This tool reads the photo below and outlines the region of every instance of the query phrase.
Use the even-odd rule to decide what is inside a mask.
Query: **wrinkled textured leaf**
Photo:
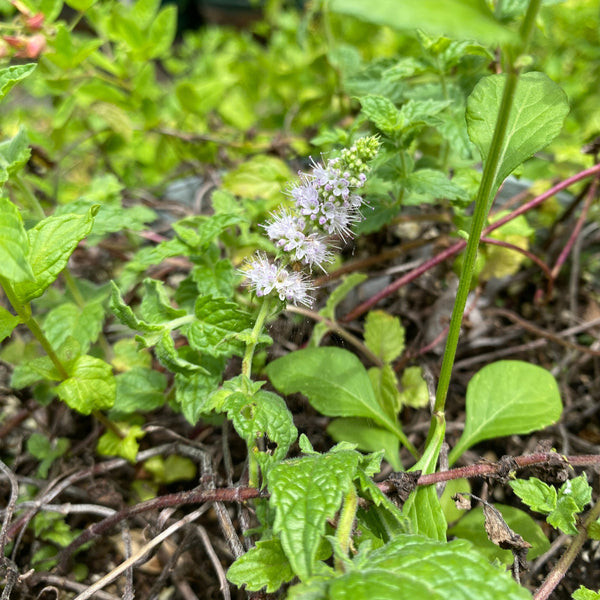
[[[252,548],[233,563],[227,572],[228,580],[239,587],[245,585],[248,591],[258,591],[265,587],[267,593],[273,593],[284,583],[291,581],[294,577],[294,573],[278,539],[272,539],[257,542],[256,547]]]
[[[565,118],[569,111],[568,99],[562,89],[541,72],[529,72],[520,76],[515,94],[499,161],[495,168],[493,196],[503,181],[516,167],[549,144],[560,132]],[[468,100],[466,117],[469,136],[478,148],[485,164],[491,145],[506,78],[505,74],[498,74],[481,79],[475,87]]]
[[[29,248],[29,241],[23,225],[23,221],[20,213],[16,206],[6,198],[0,198],[0,275],[12,282],[34,281],[35,277],[28,260]]]
[[[124,302],[119,289],[113,280],[111,282],[111,293],[110,306],[111,310],[119,320],[122,323],[134,331],[140,331],[145,333],[158,332],[162,331],[163,326],[159,324],[150,324],[140,319],[135,315],[130,307]]]
[[[342,451],[319,455],[311,455],[281,463],[272,469],[269,478],[269,488],[271,493],[270,504],[276,511],[273,533],[280,535],[281,543],[293,572],[303,580],[313,574],[318,547],[325,530],[327,519],[332,517],[340,507],[344,496],[350,488],[361,456],[356,451]]]
[[[368,313],[365,323],[365,329],[364,336],[367,347],[384,362],[389,363],[393,361],[401,355],[405,347],[405,331],[398,318],[380,310],[375,310]]]
[[[26,303],[42,295],[48,286],[53,283],[60,273],[65,267],[69,258],[78,244],[91,230],[95,213],[98,208],[92,208],[85,216],[77,215],[64,215],[56,217],[49,217],[43,220],[32,229],[28,231],[30,250],[28,259],[35,276],[35,282],[23,281],[14,286],[15,292],[21,302]]]
[[[252,326],[252,320],[250,315],[240,310],[236,304],[223,298],[214,298],[210,296],[202,296],[197,299],[195,306],[195,312],[196,320],[182,328],[182,332],[187,336],[191,346],[198,351],[217,357],[222,356],[243,355],[246,346],[239,340],[235,338],[237,334]]]
[[[188,376],[176,374],[175,379],[175,394],[176,400],[179,405],[184,416],[191,425],[196,425],[201,414],[210,412],[208,405],[209,397],[217,388],[221,380],[224,367],[224,362],[215,360],[214,362],[206,364],[203,360],[203,364],[209,373],[195,373]]]
[[[110,365],[100,359],[88,355],[84,355],[77,358],[70,373],[70,377],[62,382],[56,389],[59,398],[71,408],[87,416],[95,410],[103,410],[111,408],[115,402],[116,384]]]
[[[72,302],[65,302],[52,310],[46,317],[43,328],[48,340],[53,347],[59,347],[70,336],[74,337],[80,344],[84,352],[97,340],[102,328],[104,316],[104,307],[98,302],[91,302],[86,304],[81,308]]]
[[[532,477],[526,480],[522,479],[518,479],[509,482],[509,484],[517,496],[534,511],[547,514],[556,508],[557,496],[556,489],[535,477]]]
[[[116,376],[116,394],[115,403],[111,410],[115,413],[127,414],[137,412],[149,412],[162,406],[166,400],[165,391],[167,383],[166,377],[161,373],[152,369],[136,366]]]
[[[217,214],[210,217],[199,215],[188,217],[179,221],[173,225],[173,229],[181,239],[192,248],[201,249],[205,247],[227,229],[243,221],[242,215],[235,214]]]
[[[466,398],[466,423],[461,437],[449,457],[450,464],[454,463],[465,450],[482,440],[516,434],[524,434],[541,429],[556,422],[562,413],[562,404],[556,379],[546,370],[538,366],[521,361],[499,361],[482,368],[469,382]]]
[[[17,134],[10,140],[0,143],[0,168],[10,175],[14,174],[23,168],[29,159],[31,155],[27,133],[24,128],[20,128]]]
[[[166,324],[187,314],[185,310],[172,308],[163,282],[149,278],[144,279],[144,293],[140,309],[140,316],[147,322],[153,325],[158,324]]]
[[[281,190],[292,177],[292,173],[285,162],[277,158],[264,155],[259,155],[243,163],[236,169],[227,173],[223,178],[224,189],[236,195],[248,198],[262,198],[272,200],[281,199]]]
[[[98,439],[97,450],[99,454],[107,456],[119,456],[134,464],[139,448],[138,440],[146,434],[139,425],[129,425],[125,423],[115,423],[119,430],[125,437],[121,438],[116,433],[109,429]]]
[[[263,474],[268,476],[270,467],[284,459],[291,445],[297,438],[297,430],[293,423],[292,416],[283,399],[271,392],[261,390],[250,396],[240,393],[229,395],[223,406],[237,433],[245,440],[249,447],[255,447],[254,456],[263,470]],[[260,450],[256,440],[264,439],[265,446],[264,450]]]

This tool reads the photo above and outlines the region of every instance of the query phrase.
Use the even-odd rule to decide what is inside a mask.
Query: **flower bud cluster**
[[[330,248],[332,239],[336,237],[344,239],[352,237],[351,227],[362,219],[360,210],[365,201],[358,192],[365,184],[369,170],[367,163],[377,155],[379,143],[376,137],[360,138],[350,149],[344,149],[338,157],[327,160],[325,164],[311,162],[312,169],[310,173],[299,173],[300,182],[290,188],[289,194],[294,200],[293,208],[280,210],[272,215],[270,220],[263,226],[268,236],[280,251],[277,261],[271,263],[264,254],[259,253],[245,263],[244,270],[248,283],[259,297],[275,292],[281,300],[309,306],[313,302],[309,293],[313,288],[307,273],[289,268],[290,263],[299,263],[310,269],[316,266],[324,270],[323,265],[333,261],[334,254]]]

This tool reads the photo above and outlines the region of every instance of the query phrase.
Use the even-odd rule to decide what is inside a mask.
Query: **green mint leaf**
[[[242,216],[237,214],[218,214],[210,217],[202,215],[197,215],[185,218],[173,224],[173,228],[180,239],[192,248],[199,250],[203,249],[228,228],[238,224],[243,221]]]
[[[101,303],[97,302],[87,303],[82,307],[70,302],[65,302],[49,312],[44,321],[43,329],[50,344],[54,347],[60,346],[70,336],[75,338],[79,343],[83,352],[87,352],[91,344],[97,340],[102,328],[105,311]]]
[[[147,350],[138,350],[138,345],[133,338],[118,340],[113,346],[113,351],[114,355],[111,361],[112,366],[119,372],[124,372],[135,367],[140,367],[151,368],[152,356]]]
[[[226,259],[222,259],[208,264],[200,264],[195,266],[192,270],[191,275],[197,286],[197,292],[204,296],[209,296],[231,298],[233,294],[236,276],[236,272],[230,260]]]
[[[136,366],[116,376],[116,393],[115,402],[111,410],[111,414],[128,414],[136,412],[149,412],[161,407],[166,402],[165,391],[167,383],[166,377],[158,371],[140,366]]]
[[[164,325],[187,314],[185,310],[172,308],[163,283],[164,282],[149,278],[144,279],[144,292],[142,302],[140,308],[140,315],[144,321],[155,325],[157,324]]]
[[[532,477],[526,480],[517,479],[509,483],[515,494],[527,505],[534,511],[544,514],[548,514],[556,508],[557,502],[557,494],[556,489],[535,477]]]
[[[57,386],[56,391],[59,397],[63,401],[71,408],[87,416],[95,410],[103,410],[111,408],[115,402],[116,384],[110,365],[100,359],[88,355],[84,355],[77,358],[70,373],[70,377]]]
[[[298,434],[291,414],[282,398],[271,392],[259,390],[254,395],[248,395],[241,393],[234,393],[226,399],[223,406],[237,433],[250,447],[254,448],[254,455],[266,477],[268,477],[270,468],[285,458],[291,445],[296,439]],[[257,442],[261,437],[264,441],[264,450],[260,449]]]
[[[398,436],[398,427],[381,409],[375,395],[366,370],[357,357],[350,352],[340,348],[330,347],[304,349],[286,355],[272,362],[267,366],[266,371],[274,386],[284,394],[303,393],[317,410],[326,416],[357,417],[367,417]]]
[[[179,373],[185,375],[192,375],[196,373],[208,373],[208,371],[197,363],[189,361],[183,356],[183,348],[180,352],[176,349],[169,330],[165,329],[160,335],[155,337],[153,336],[148,339],[137,336],[136,338],[142,347],[146,347],[155,344],[155,353],[156,357],[161,363],[161,364],[174,373]]]
[[[431,169],[421,169],[413,172],[401,182],[407,191],[406,197],[403,198],[402,203],[405,206],[437,201],[440,199],[469,201],[471,198],[468,192],[449,179],[446,174],[440,171]]]
[[[211,362],[202,362],[209,373],[196,373],[187,376],[177,373],[175,376],[175,397],[186,420],[192,425],[196,425],[201,415],[209,413],[211,409],[209,406],[210,395],[217,389],[222,377],[222,372],[225,366],[225,362],[216,359]]]
[[[5,278],[11,282],[33,282],[36,278],[28,260],[29,250],[29,240],[23,225],[22,217],[18,209],[9,199],[1,197],[0,202],[0,276]]]
[[[194,479],[197,475],[197,468],[193,461],[189,458],[176,455],[170,455],[164,459],[160,456],[154,456],[144,462],[144,469],[151,473],[154,482],[167,485],[178,481],[182,481]]]
[[[140,319],[134,314],[132,309],[124,302],[119,289],[114,281],[111,281],[111,293],[110,306],[111,310],[119,320],[123,324],[133,330],[145,333],[158,332],[163,331],[163,326],[159,324],[150,324]]]
[[[596,592],[581,585],[577,590],[573,592],[572,597],[573,600],[600,600],[600,591]]]
[[[366,319],[364,336],[365,343],[369,349],[385,363],[391,363],[401,355],[405,347],[405,331],[398,318],[380,310],[376,310],[369,312]]]
[[[402,470],[403,466],[399,456],[399,441],[396,435],[375,425],[372,420],[361,418],[339,418],[331,421],[327,428],[327,433],[337,442],[345,441],[356,444],[359,449],[366,452],[375,452],[383,449],[385,458],[396,471]]]
[[[28,360],[16,366],[13,371],[10,382],[11,386],[18,390],[44,380],[59,381],[62,379],[54,364],[48,356],[43,356],[37,358]]]
[[[549,144],[560,132],[569,109],[568,100],[563,90],[542,72],[528,72],[519,77],[501,153],[501,160],[496,169],[492,197],[506,177],[519,165]],[[504,74],[487,76],[478,82],[468,99],[466,117],[469,137],[478,148],[485,164],[490,149],[497,119],[506,78]]]
[[[379,600],[396,600],[400,598],[425,598],[433,600],[444,600],[457,597],[457,589],[461,600],[495,600],[499,598],[510,600],[523,600],[532,598],[530,592],[515,582],[507,572],[492,565],[465,540],[455,540],[449,543],[436,541],[417,535],[399,534],[390,543],[369,553],[367,566],[349,572],[332,580],[324,598],[335,600],[354,600],[358,598],[371,598]]]
[[[563,495],[558,498],[556,507],[547,517],[547,522],[554,527],[559,529],[564,533],[570,535],[578,535],[577,523],[577,519],[576,515],[581,512],[575,500],[570,496]]]
[[[586,475],[582,474],[581,476],[568,480],[559,488],[558,495],[559,499],[564,496],[571,497],[574,501],[578,508],[579,512],[583,511],[584,507],[592,501],[592,488],[588,483]]]
[[[406,405],[415,408],[422,408],[428,405],[429,401],[429,393],[426,382],[423,378],[421,367],[413,366],[405,369],[402,375],[401,382],[401,391],[399,395],[399,400],[402,406]]]
[[[546,370],[541,367],[521,361],[506,360],[493,363],[488,365],[475,374],[468,385],[466,397],[466,421],[464,430],[456,446],[450,453],[449,461],[452,465],[465,450],[482,440],[504,436],[529,433],[541,429],[558,421],[562,412],[562,404],[556,379]]]
[[[442,541],[446,541],[447,523],[435,486],[421,486],[412,492],[404,504],[402,513],[410,521],[412,531],[432,539]]]
[[[115,432],[109,429],[99,438],[97,446],[98,453],[105,456],[118,456],[124,458],[130,462],[135,463],[139,447],[138,439],[142,438],[145,434],[139,425],[131,425],[119,422],[114,424],[125,437],[123,438],[119,437]]]
[[[395,371],[389,363],[382,368],[373,367],[368,370],[368,375],[378,402],[382,409],[391,419],[395,420],[401,405],[398,390],[398,383]]]
[[[328,8],[332,11],[354,16],[365,22],[388,26],[399,30],[412,31],[420,29],[432,35],[446,35],[456,39],[476,40],[494,45],[514,41],[515,35],[512,31],[497,22],[485,3],[461,0],[430,0],[416,4],[413,0],[383,0],[373,3],[368,0],[333,0]]]
[[[314,572],[318,547],[325,532],[327,519],[332,518],[340,507],[344,496],[350,488],[361,456],[356,451],[342,451],[319,455],[311,455],[281,463],[272,469],[269,476],[270,505],[276,511],[273,531],[280,536],[282,546],[294,573],[302,579],[308,578]]]
[[[14,289],[21,302],[26,303],[42,295],[48,286],[55,281],[59,274],[65,267],[69,258],[80,241],[90,232],[97,207],[93,207],[85,216],[77,215],[64,215],[56,217],[52,216],[41,221],[32,229],[28,231],[30,249],[28,259],[35,277],[35,282],[23,281],[14,285]]]
[[[28,64],[20,65],[16,65],[0,69],[0,99],[4,98],[6,95],[15,84],[29,76],[35,69],[37,65],[33,62]]]
[[[46,478],[49,470],[53,462],[67,451],[71,445],[67,438],[61,438],[51,441],[43,435],[39,433],[33,433],[27,441],[27,451],[33,456],[41,461],[37,470],[38,477]]]
[[[14,329],[21,321],[19,317],[11,313],[6,309],[0,305],[0,342],[1,342],[10,335]]]
[[[283,584],[291,581],[294,577],[294,573],[278,539],[273,539],[257,542],[256,547],[252,548],[233,563],[227,572],[227,579],[238,587],[245,585],[248,591],[258,591],[265,587],[267,593],[272,593],[279,589]]]
[[[27,133],[25,129],[21,127],[16,135],[11,139],[0,143],[0,168],[10,176],[19,171],[25,166],[31,155]]]
[[[496,559],[507,565],[511,565],[514,560],[513,553],[509,550],[502,549],[489,540],[484,525],[485,518],[482,507],[478,506],[467,513],[447,532],[450,535],[471,541],[480,552],[491,562]],[[527,554],[528,560],[532,560],[546,552],[550,546],[549,542],[542,529],[532,517],[522,510],[509,506],[494,504],[495,508],[501,513],[508,526],[532,545]]]
[[[392,135],[404,127],[404,120],[400,112],[393,102],[388,97],[377,95],[367,95],[359,99],[361,104],[362,111],[370,121],[372,121],[378,129],[387,134]]]
[[[250,315],[240,310],[236,304],[223,298],[215,298],[208,296],[201,296],[196,300],[195,311],[196,320],[182,328],[182,332],[186,335],[191,346],[200,352],[209,354],[216,357],[222,356],[227,357],[234,355],[242,356],[245,350],[245,345],[235,336],[239,333],[252,326],[252,320]]]

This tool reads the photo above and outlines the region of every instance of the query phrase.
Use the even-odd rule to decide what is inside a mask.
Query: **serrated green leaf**
[[[557,501],[557,494],[556,489],[535,477],[532,477],[526,480],[518,479],[509,482],[509,483],[515,494],[527,505],[534,511],[544,514],[548,514],[555,509]]]
[[[329,9],[335,12],[352,15],[366,22],[387,26],[397,29],[413,31],[419,29],[432,34],[448,35],[458,39],[474,39],[494,45],[514,41],[515,34],[495,20],[485,3],[474,0],[426,0],[417,4],[412,0],[379,0],[376,4],[365,0],[332,0]]]
[[[28,64],[20,65],[15,65],[0,69],[0,101],[6,95],[15,84],[29,76],[35,69],[37,65],[33,62]]]
[[[133,330],[146,333],[159,332],[165,328],[159,324],[149,324],[137,318],[130,307],[124,302],[119,289],[115,282],[111,280],[111,293],[110,306],[111,310],[119,320],[119,321]]]
[[[95,410],[103,410],[111,408],[115,402],[116,384],[110,365],[100,359],[88,355],[84,355],[77,358],[70,372],[70,377],[62,382],[56,389],[59,398],[71,408],[87,416]]]
[[[562,89],[543,73],[537,72],[530,72],[520,75],[515,93],[499,160],[494,172],[494,183],[491,196],[493,197],[502,182],[519,165],[545,147],[560,133],[565,118],[569,111],[568,99]],[[467,126],[469,137],[478,148],[485,164],[491,145],[506,79],[506,75],[499,74],[486,77],[480,80],[469,97],[467,104]]]
[[[302,579],[308,578],[314,571],[318,547],[324,534],[327,519],[332,518],[340,507],[344,496],[350,488],[358,466],[360,455],[354,451],[344,451],[319,455],[311,455],[281,463],[272,469],[269,476],[270,504],[276,512],[273,530],[275,534],[279,534],[282,546],[294,573]]]
[[[513,564],[514,556],[510,550],[504,550],[489,540],[484,525],[485,518],[482,507],[478,506],[470,511],[453,527],[449,530],[447,534],[471,541],[479,551],[487,557],[490,562],[496,559],[508,565]],[[527,554],[528,560],[532,560],[546,552],[551,545],[540,526],[525,512],[516,508],[499,504],[494,504],[495,508],[501,513],[508,526],[518,534],[522,536],[524,540],[532,545]]]
[[[140,308],[140,314],[143,320],[153,325],[158,324],[164,325],[187,314],[185,310],[172,308],[163,283],[164,282],[149,278],[144,279],[144,292],[142,302]]]
[[[581,585],[572,595],[572,600],[600,600],[600,592],[595,592],[592,590]]]
[[[201,415],[210,412],[209,403],[210,396],[217,388],[221,380],[224,363],[216,360],[210,365],[206,365],[209,371],[209,374],[201,373],[197,373],[187,376],[179,374],[175,374],[175,397],[186,420],[192,425],[196,425]]]
[[[6,198],[1,197],[0,202],[0,275],[12,282],[34,281],[35,275],[28,260],[29,250],[29,241],[23,225],[22,217],[16,206]]]
[[[111,363],[117,372],[124,372],[135,367],[149,368],[151,366],[152,358],[150,353],[146,350],[138,350],[138,345],[133,338],[118,340],[113,346],[113,356]]]
[[[10,335],[14,329],[21,321],[18,316],[14,315],[4,308],[5,307],[0,306],[0,342],[1,342]]]
[[[541,429],[556,422],[562,413],[562,404],[556,379],[546,370],[538,366],[521,361],[499,361],[482,368],[471,380],[467,388],[466,401],[466,423],[461,437],[449,456],[449,461],[452,465],[465,450],[482,440],[516,434],[524,434]]]
[[[445,173],[432,169],[420,169],[413,172],[406,178],[402,182],[407,189],[407,195],[403,199],[402,204],[407,206],[436,201],[440,199],[469,201],[471,199],[469,193],[448,178]]]
[[[23,281],[15,284],[14,289],[20,301],[26,303],[42,295],[48,286],[53,283],[60,273],[65,267],[69,258],[78,244],[91,230],[96,208],[92,208],[85,216],[79,215],[64,215],[56,217],[49,217],[41,221],[32,229],[28,231],[29,244],[30,248],[28,257],[36,282]]]
[[[200,352],[209,354],[216,357],[222,356],[243,355],[246,346],[235,336],[253,325],[250,315],[240,310],[236,304],[224,298],[214,298],[210,296],[201,296],[196,300],[195,311],[196,320],[182,328],[182,332],[186,335],[192,347]]]
[[[60,346],[70,336],[74,337],[83,348],[83,352],[87,352],[91,344],[97,340],[102,328],[105,311],[101,303],[97,302],[86,303],[82,308],[71,302],[66,302],[51,310],[44,320],[43,330],[50,344],[54,347]]]
[[[233,296],[236,272],[230,260],[226,259],[222,259],[210,264],[206,264],[196,265],[192,270],[191,275],[197,286],[197,290],[201,295],[208,296],[221,297],[229,299]]]
[[[580,511],[574,499],[568,496],[559,496],[555,509],[547,516],[547,520],[550,525],[559,529],[564,533],[570,535],[578,535],[578,530],[576,526],[577,522],[576,516]]]
[[[398,383],[396,375],[391,365],[387,364],[383,368],[373,367],[368,370],[368,374],[374,391],[379,404],[381,408],[391,419],[395,420],[400,407],[400,403],[398,389]]]
[[[250,396],[240,393],[230,395],[225,401],[223,406],[237,433],[253,449],[254,455],[262,470],[264,475],[268,477],[272,466],[285,458],[290,446],[296,439],[298,434],[291,414],[282,398],[271,392],[260,390]],[[260,448],[258,444],[259,439],[264,439],[264,449]]]
[[[385,363],[390,363],[400,356],[404,350],[405,346],[405,331],[398,317],[389,314],[381,310],[375,310],[368,313],[365,323],[365,331],[364,333],[365,343],[369,349]]]
[[[379,129],[386,134],[390,135],[399,130],[404,126],[404,121],[399,110],[389,98],[378,95],[367,95],[359,99],[362,111],[375,125]]]
[[[592,501],[592,487],[590,486],[585,473],[580,476],[570,479],[563,483],[558,492],[559,499],[563,496],[572,497],[580,512]]]
[[[257,541],[256,547],[252,548],[233,563],[227,572],[227,577],[230,582],[239,587],[243,585],[250,591],[258,591],[265,587],[267,593],[275,592],[285,583],[291,581],[294,577],[294,573],[278,539]]]
[[[169,330],[165,329],[160,334],[152,335],[149,340],[139,336],[135,337],[143,347],[148,347],[144,345],[149,341],[151,346],[155,344],[155,353],[156,357],[161,363],[161,364],[174,373],[178,373],[189,376],[198,373],[207,373],[206,369],[193,362],[189,361],[180,354],[176,348],[172,337]]]
[[[140,366],[136,366],[116,376],[116,393],[115,402],[111,410],[117,414],[128,414],[136,412],[149,412],[161,407],[165,402],[166,398],[164,393],[167,385],[166,377],[158,371]]]
[[[31,150],[29,146],[29,141],[27,133],[25,129],[21,127],[16,135],[12,139],[0,143],[0,169],[5,170],[10,176],[24,168],[31,155]]]
[[[97,450],[100,455],[109,456],[118,456],[124,458],[130,462],[135,463],[139,448],[139,444],[138,440],[146,434],[139,425],[130,425],[126,423],[115,423],[115,425],[125,437],[121,438],[113,430],[109,429],[98,439]]]
[[[360,450],[367,452],[373,452],[384,449],[385,453],[385,457],[395,471],[400,471],[403,467],[399,455],[399,439],[392,433],[375,425],[372,421],[362,418],[339,418],[331,421],[327,428],[327,433],[337,442],[344,441],[355,443]]]

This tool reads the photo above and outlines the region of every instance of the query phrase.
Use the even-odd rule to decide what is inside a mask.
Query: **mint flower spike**
[[[299,183],[292,186],[288,191],[294,202],[293,208],[279,210],[262,226],[279,251],[277,261],[271,263],[265,254],[258,253],[246,262],[242,270],[248,282],[258,297],[276,293],[281,300],[310,306],[313,300],[309,293],[313,288],[306,273],[287,268],[290,263],[299,263],[310,269],[316,266],[324,271],[323,265],[333,260],[333,254],[329,242],[334,235],[344,240],[352,237],[351,227],[362,219],[360,209],[366,203],[357,191],[364,187],[369,169],[367,163],[376,156],[379,146],[378,138],[372,136],[359,139],[350,148],[342,150],[339,156],[320,163],[311,158],[311,173],[299,172]]]

